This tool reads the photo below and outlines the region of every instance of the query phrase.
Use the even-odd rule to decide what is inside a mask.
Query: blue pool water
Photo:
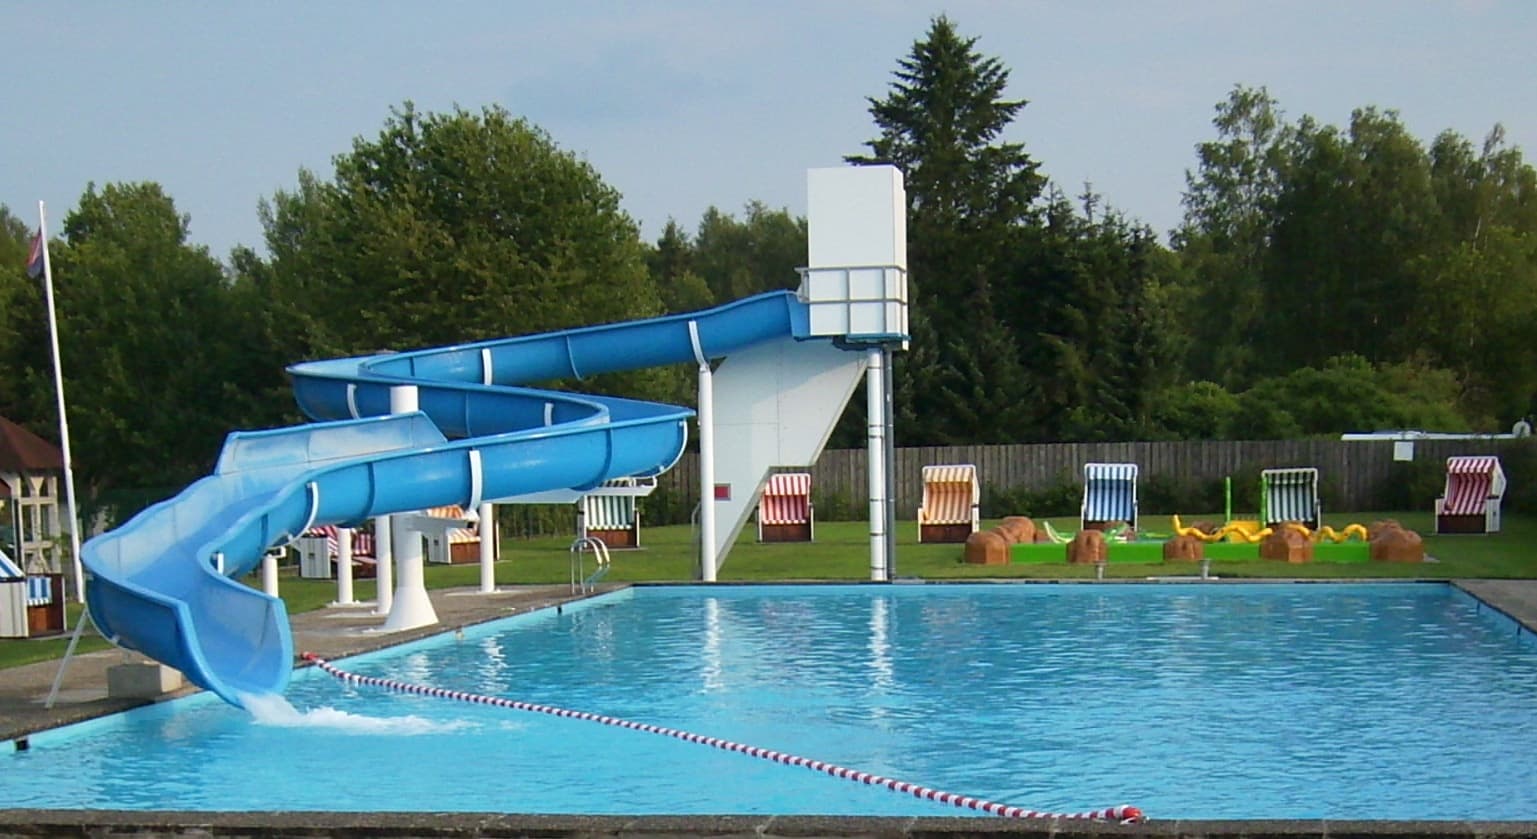
[[[336,663],[357,673],[599,713],[715,736],[1036,810],[1082,810],[1132,803],[1154,818],[1527,819],[1537,807],[1537,643],[1508,619],[1448,586],[1425,584],[956,585],[892,586],[659,587],[628,590],[555,613],[550,610]],[[296,676],[283,707],[252,715],[202,695],[38,735],[27,752],[0,752],[0,807],[220,810],[353,810],[581,813],[806,813],[884,815],[959,815],[962,810],[720,750],[605,725],[348,685],[311,668]]]

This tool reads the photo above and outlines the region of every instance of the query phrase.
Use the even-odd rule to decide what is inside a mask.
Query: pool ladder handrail
[[[571,560],[570,577],[572,594],[586,594],[592,591],[596,583],[606,575],[610,568],[610,559],[607,544],[600,539],[592,536],[580,536],[570,545]],[[588,549],[593,552],[596,562],[595,568],[591,575],[585,575],[583,555]]]

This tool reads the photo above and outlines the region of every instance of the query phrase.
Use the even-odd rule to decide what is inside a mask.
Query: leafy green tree
[[[805,265],[808,251],[806,219],[792,216],[787,210],[772,211],[760,202],[754,201],[745,206],[745,219],[739,221],[711,206],[703,215],[692,248],[692,268],[707,284],[717,302],[726,302],[766,291],[797,288],[800,279],[796,269]]]
[[[151,487],[176,488],[207,472],[234,421],[262,412],[236,367],[256,336],[247,326],[245,312],[233,299],[223,269],[205,248],[187,241],[187,219],[156,183],[89,186],[76,207],[62,222],[63,239],[51,245],[59,336],[74,455],[82,486],[98,490]],[[29,315],[41,325],[28,339],[34,350],[23,371],[30,401],[23,409],[57,427],[45,317],[39,296]]]
[[[870,112],[880,133],[866,144],[870,153],[846,158],[855,164],[892,164],[903,171],[908,202],[910,328],[915,351],[897,356],[895,408],[903,444],[933,444],[968,436],[972,439],[1005,439],[1020,432],[1015,409],[1026,395],[1024,373],[1001,316],[988,308],[1003,304],[993,285],[1011,258],[1022,227],[1034,221],[1044,180],[1022,144],[1001,141],[1002,134],[1026,103],[1005,97],[1010,73],[999,60],[976,52],[976,38],[963,38],[948,17],[939,16],[899,65],[887,96],[870,100]],[[987,404],[967,407],[960,400],[986,393]],[[956,414],[974,410],[979,427]]]
[[[670,218],[662,234],[647,256],[647,262],[653,280],[659,289],[665,311],[673,313],[694,311],[712,306],[717,302],[708,284],[693,269],[693,245],[685,231]]]
[[[458,108],[446,114],[421,114],[409,103],[393,111],[376,139],[356,139],[350,152],[335,157],[335,179],[326,183],[302,171],[296,191],[278,193],[261,208],[272,268],[267,283],[280,313],[274,328],[291,327],[297,339],[293,360],[387,349],[411,349],[650,316],[662,312],[661,298],[646,268],[646,252],[633,222],[619,207],[620,196],[586,163],[559,148],[545,132],[495,106],[475,114]]]
[[[22,368],[34,354],[25,343],[37,333],[36,322],[40,309],[36,282],[27,277],[24,268],[31,240],[35,230],[0,204],[0,369],[15,371]],[[21,377],[14,375],[0,375],[0,415],[25,424],[28,418],[21,410],[22,405],[31,402],[23,394]]]
[[[1218,104],[1213,122],[1218,138],[1197,145],[1198,170],[1186,173],[1185,216],[1173,238],[1175,247],[1185,256],[1192,282],[1178,304],[1188,321],[1191,338],[1186,366],[1193,376],[1229,383],[1241,381],[1253,365],[1256,345],[1251,339],[1263,309],[1262,270],[1269,251],[1274,215],[1287,173],[1290,130],[1276,101],[1265,88],[1234,87],[1226,100]]]

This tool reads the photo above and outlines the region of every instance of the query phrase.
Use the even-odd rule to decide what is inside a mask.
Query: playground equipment
[[[1314,468],[1281,468],[1262,470],[1261,475],[1261,513],[1264,527],[1271,528],[1289,522],[1298,522],[1310,529],[1318,528],[1322,522],[1321,506],[1318,490],[1318,470]]]
[[[762,490],[757,515],[759,542],[814,542],[814,508],[811,497],[811,473],[775,473],[769,477]]]
[[[526,384],[693,361],[700,370],[701,484],[704,488],[702,577],[713,580],[718,560],[755,505],[755,491],[773,466],[806,465],[815,460],[865,369],[885,369],[890,347],[906,341],[905,196],[895,167],[871,166],[811,171],[810,262],[800,292],[771,292],[698,312],[440,348],[297,364],[289,369],[300,410],[317,421],[306,426],[229,434],[213,473],[83,546],[82,560],[92,578],[86,593],[90,615],[103,636],[175,669],[234,705],[244,696],[282,692],[292,672],[293,645],[283,601],[241,583],[270,549],[316,526],[392,519],[393,553],[400,572],[385,630],[401,630],[437,622],[424,585],[420,545],[404,534],[420,525],[401,513],[450,504],[477,511],[483,503],[565,493],[569,502],[612,478],[659,475],[681,456],[692,411],[677,406],[529,388]],[[871,466],[872,576],[888,568],[876,537],[885,531],[885,473]],[[884,449],[881,376],[871,373],[870,384],[872,464]],[[729,437],[715,445],[716,425]]]
[[[980,489],[975,464],[957,465],[930,465],[922,468],[922,501],[917,513],[919,532],[919,542],[944,543],[964,543],[969,536],[980,529]]]
[[[1137,527],[1137,486],[1138,466],[1134,463],[1113,464],[1103,463],[1085,463],[1084,468],[1084,488],[1081,509],[1081,529],[1103,530],[1115,523],[1123,523],[1135,531]]]
[[[577,531],[579,536],[590,537],[601,540],[608,549],[637,548],[640,543],[640,511],[637,499],[654,491],[656,484],[654,477],[637,478],[627,477],[609,480],[584,495],[577,506]]]
[[[1506,479],[1499,460],[1496,456],[1453,456],[1446,460],[1446,482],[1441,496],[1435,500],[1435,533],[1494,533],[1500,530],[1501,505],[1506,486]]]

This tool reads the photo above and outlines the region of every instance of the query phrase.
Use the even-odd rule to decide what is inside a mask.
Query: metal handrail
[[[600,538],[589,536],[582,536],[574,540],[569,549],[571,554],[570,585],[572,594],[586,594],[591,592],[594,586],[610,569],[610,559],[607,545]],[[585,576],[583,554],[590,549],[594,553],[596,566],[592,574]]]

